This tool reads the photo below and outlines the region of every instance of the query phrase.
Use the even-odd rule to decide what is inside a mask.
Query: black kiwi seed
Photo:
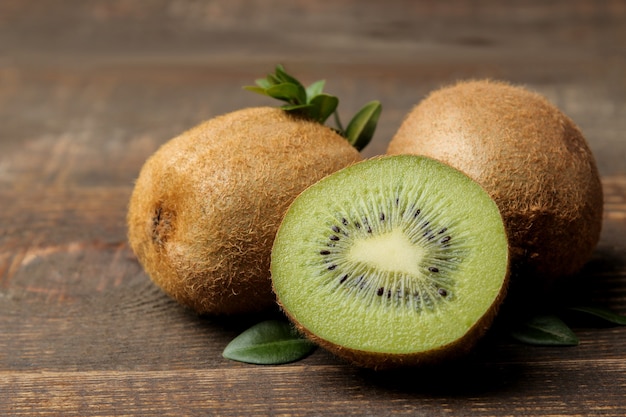
[[[368,232],[369,233],[371,233],[371,225],[370,227],[369,222],[367,218],[368,217],[364,217],[362,222],[364,226]]]
[[[432,267],[432,266],[428,268],[429,271],[434,273],[438,273],[439,271],[440,270],[436,267]]]
[[[339,237],[335,235],[331,235],[329,238],[330,240],[335,241],[339,241],[340,239]]]
[[[438,294],[443,297],[446,297],[448,294],[446,290],[442,288],[439,288],[438,290]]]
[[[339,282],[341,283],[339,284],[342,284],[347,280],[348,276],[346,273],[343,277],[342,276]]]
[[[441,234],[445,233],[448,229],[449,228],[445,227],[439,231],[439,234]]]
[[[421,210],[419,209],[417,209],[414,214],[415,219],[421,212]]]
[[[347,226],[349,223],[347,219],[346,218],[342,218],[341,222],[342,222],[343,225]]]
[[[384,293],[384,289],[385,291],[384,287],[380,287],[379,289],[378,287],[377,294],[378,296],[382,296]]]
[[[366,276],[362,275],[357,279],[356,283],[361,289],[364,288],[365,284],[366,283],[364,279],[365,277]]]
[[[443,244],[448,242],[452,239],[451,238],[450,236],[446,236],[440,240],[440,244],[441,243]]]
[[[338,233],[342,232],[340,231],[342,230],[338,227],[339,226],[333,225],[331,229],[335,232]]]
[[[380,214],[380,219],[381,221],[385,221],[385,215],[382,211]]]
[[[327,270],[328,268],[328,270],[332,270],[336,269],[337,265],[335,264],[331,264],[333,265],[328,266]]]
[[[330,255],[331,252],[327,250],[322,250],[321,252],[320,250],[320,255]]]

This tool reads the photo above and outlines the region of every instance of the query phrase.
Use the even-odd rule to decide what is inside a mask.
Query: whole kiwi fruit
[[[444,87],[433,92],[411,110],[390,142],[387,154],[420,154],[440,160],[464,172],[483,186],[496,202],[503,215],[511,247],[514,278],[550,289],[559,279],[577,273],[589,259],[599,239],[603,214],[603,192],[595,160],[581,131],[572,120],[544,97],[523,87],[500,81],[486,80],[471,80]]]
[[[213,118],[185,132],[166,143],[145,162],[136,181],[129,205],[127,218],[129,242],[143,267],[155,283],[176,300],[201,314],[231,314],[261,311],[275,305],[269,273],[270,253],[276,231],[288,206],[301,191],[324,176],[362,159],[360,153],[330,127],[290,114],[280,108],[256,107],[243,109]]]
[[[283,220],[274,242],[271,261],[273,287],[282,309],[300,331],[316,343],[355,365],[376,369],[435,364],[467,353],[488,330],[506,293],[509,273],[508,241],[502,217],[495,203],[481,186],[459,171],[433,159],[409,154],[374,158],[354,164],[328,176],[309,187],[294,200]]]

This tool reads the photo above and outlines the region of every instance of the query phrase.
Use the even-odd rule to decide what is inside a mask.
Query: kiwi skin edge
[[[161,146],[145,163],[135,183],[127,214],[128,237],[131,248],[154,283],[175,300],[200,314],[241,314],[276,309],[269,271],[271,246],[279,224],[290,202],[306,187],[326,175],[362,159],[360,153],[329,127],[292,116],[278,108],[258,107],[239,110],[213,118],[185,132]]]

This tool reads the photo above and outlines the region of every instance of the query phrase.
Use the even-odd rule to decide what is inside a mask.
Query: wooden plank
[[[0,411],[14,415],[62,415],[127,416],[146,414],[157,414],[167,416],[191,415],[250,416],[306,416],[317,415],[340,416],[385,415],[436,416],[451,415],[478,416],[522,415],[545,416],[623,416],[626,411],[622,397],[626,382],[626,365],[622,360],[593,361],[554,362],[507,364],[456,370],[446,370],[445,376],[437,372],[407,373],[379,376],[345,367],[322,365],[241,368],[155,371],[27,372],[8,375],[0,373],[3,383],[1,392],[9,402]],[[598,384],[598,375],[604,375],[611,385]],[[303,393],[302,386],[310,387],[310,393]]]
[[[0,3],[0,334],[0,415],[316,415],[621,416],[626,414],[626,328],[577,325],[581,346],[570,348],[542,348],[519,345],[507,337],[505,321],[499,322],[470,358],[433,370],[375,373],[350,367],[320,349],[298,364],[263,368],[222,359],[221,350],[236,334],[263,317],[222,318],[199,317],[176,304],[151,283],[126,244],[125,213],[133,182],[143,162],[161,143],[206,118],[245,106],[273,104],[240,89],[282,62],[308,82],[326,77],[329,90],[342,98],[341,109],[346,118],[368,99],[381,98],[384,109],[377,135],[365,156],[381,154],[406,112],[429,91],[459,78],[494,77],[522,83],[548,96],[582,127],[599,162],[605,193],[605,225],[599,246],[581,275],[556,293],[557,303],[598,301],[626,315],[626,125],[626,3],[584,0],[492,2],[450,1],[334,2],[290,1],[205,3],[188,0],[62,2],[6,0]]]

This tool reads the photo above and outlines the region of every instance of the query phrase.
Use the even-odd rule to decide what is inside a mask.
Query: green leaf
[[[274,98],[281,100],[286,101],[291,104],[306,104],[306,94],[304,91],[303,87],[288,83],[280,83],[282,84],[277,84],[270,87],[265,90],[266,94]]]
[[[297,91],[297,95],[293,97],[294,101],[293,104],[303,104],[307,103],[307,94],[305,89],[298,79],[288,74],[284,69],[282,65],[277,65],[275,72],[276,76],[282,83],[287,84],[294,86]]]
[[[314,97],[319,95],[322,94],[323,90],[325,86],[325,80],[318,80],[310,85],[306,88],[307,102],[310,102]]]
[[[553,315],[537,315],[522,323],[512,330],[510,333],[512,337],[519,341],[527,344],[543,346],[574,346],[579,344],[579,339],[567,325],[560,319]]]
[[[273,74],[268,74],[268,75],[266,78],[266,79],[270,86],[282,83],[282,81],[280,78]]]
[[[293,105],[287,104],[280,107],[282,109],[289,112],[299,110],[308,109],[314,107],[310,104],[303,104]]]
[[[373,101],[366,104],[352,119],[346,128],[344,135],[355,148],[360,151],[370,142],[374,134],[382,108],[381,103],[377,101]]]
[[[311,113],[311,118],[322,124],[327,120],[330,115],[334,113],[338,106],[339,101],[337,97],[326,94],[319,94],[312,98],[310,102],[313,106],[313,110]]]
[[[275,84],[268,79],[266,78],[262,78],[260,79],[255,80],[255,84],[259,87],[265,89],[266,89]]]
[[[241,362],[264,365],[274,365],[292,362],[299,360],[310,354],[315,348],[314,344],[298,335],[289,323],[276,320],[269,320],[257,324],[242,333],[230,342],[223,351],[223,356],[228,359]]]
[[[598,318],[608,323],[613,324],[622,325],[626,325],[626,316],[620,315],[612,311],[605,307],[601,306],[579,306],[570,308],[570,310],[585,314],[593,317]]]
[[[287,73],[282,65],[277,65],[275,72],[276,76],[281,82],[286,83],[292,84],[303,88],[304,90],[304,86],[300,83],[301,82],[292,76]]]
[[[266,92],[266,88],[261,87],[257,86],[244,86],[243,88],[248,91],[249,91],[264,95],[268,95]]]

